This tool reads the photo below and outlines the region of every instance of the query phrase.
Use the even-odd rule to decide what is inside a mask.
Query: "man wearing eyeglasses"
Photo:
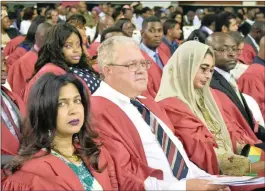
[[[104,145],[108,150],[115,164],[115,170],[119,187],[118,190],[179,190],[183,191],[188,190],[230,190],[226,186],[214,185],[208,180],[199,179],[199,177],[211,176],[200,169],[190,161],[181,143],[171,130],[173,128],[170,121],[166,115],[152,98],[140,96],[146,90],[148,81],[148,75],[147,71],[150,66],[150,61],[145,60],[139,48],[139,45],[131,38],[120,36],[116,36],[108,39],[102,43],[98,50],[98,63],[100,67],[100,72],[104,79],[95,93],[91,96],[91,113],[96,121],[96,127],[100,134],[101,139]]]
[[[233,76],[230,73],[231,70],[235,68],[237,61],[237,51],[238,51],[236,42],[230,34],[220,32],[216,32],[211,35],[207,38],[206,44],[213,47],[215,51],[215,70],[213,74],[210,86],[214,89],[219,90],[216,92],[221,92],[228,96],[230,99],[237,107],[251,128],[255,133],[258,138],[264,142],[265,140],[265,132],[264,127],[259,126],[259,125],[254,119],[251,111],[237,85],[237,83]]]

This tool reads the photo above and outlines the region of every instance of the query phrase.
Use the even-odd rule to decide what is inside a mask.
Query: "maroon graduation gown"
[[[1,135],[2,133],[1,142],[1,153],[4,154],[12,155],[16,155],[19,147],[19,142],[18,140],[10,131],[3,121],[1,121]],[[17,106],[20,111],[20,113],[22,117],[24,116],[26,112],[26,108],[24,103],[20,97],[14,93],[9,91],[9,90],[2,86],[1,85],[1,90],[5,92],[9,97]]]
[[[21,47],[17,47],[13,53],[8,56],[7,61],[7,68],[9,69],[13,64],[13,63],[25,54],[27,53],[27,50],[25,48]]]
[[[160,170],[151,168],[148,166],[142,143],[138,132],[136,128],[132,122],[129,118],[117,105],[105,98],[98,96],[91,96],[91,107],[92,121],[99,132],[101,138],[104,145],[109,152],[113,159],[116,167],[116,173],[119,185],[119,190],[144,190],[144,182],[148,176],[159,178],[157,179],[163,179],[163,172]],[[148,99],[139,99],[144,104],[172,130],[174,130],[165,112],[161,110],[157,103],[156,104],[153,99],[146,98]]]
[[[165,54],[169,59],[172,55],[170,49],[166,43],[162,41],[159,47],[158,48],[158,52],[160,53],[164,52],[162,53]]]
[[[16,61],[14,63],[9,69],[8,74],[8,82],[13,92],[17,93],[19,96],[23,97],[23,93],[26,85],[27,80],[31,78],[33,74],[35,65],[37,61],[38,57],[37,53],[34,51],[30,51],[28,52]]]
[[[149,94],[151,97],[155,98],[157,93],[159,89],[162,76],[162,71],[156,63],[150,57],[147,53],[142,50],[141,51],[143,55],[146,60],[150,60],[151,62],[151,66],[149,70],[148,71],[148,81],[147,90],[145,93],[145,94]],[[165,66],[169,59],[163,52],[159,52],[159,56],[164,66]]]
[[[18,36],[10,40],[7,44],[3,51],[3,53],[5,57],[8,56],[13,53],[18,46],[20,44],[24,41],[26,36],[25,36],[19,35],[21,36]]]
[[[71,168],[60,159],[50,153],[49,155],[44,156],[27,161],[22,167],[21,169],[10,176],[2,183],[2,190],[15,191],[43,190],[84,190],[83,186],[79,179]],[[112,160],[107,151],[102,146],[101,153],[99,159],[99,164],[101,168],[106,163],[108,164],[106,168],[101,174],[97,172],[91,168],[87,161],[84,161],[86,165],[92,174],[99,183],[102,186],[103,190],[117,190],[117,186],[118,187],[116,178],[115,171]],[[40,156],[44,154],[44,151],[41,151],[36,155]]]
[[[238,83],[238,84],[240,91],[246,94],[251,96],[255,99],[259,106],[261,110],[262,116],[263,114],[263,118],[265,121],[265,68],[263,65],[259,64],[253,64],[251,65],[250,65],[243,75],[239,78]]]
[[[254,49],[250,44],[245,43],[242,54],[240,55],[239,59],[243,61],[243,63],[250,65],[253,61],[254,58],[257,54]]]

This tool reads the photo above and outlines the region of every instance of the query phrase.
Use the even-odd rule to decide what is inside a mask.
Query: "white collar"
[[[249,19],[246,19],[245,22],[246,22],[252,26],[252,25],[256,22]]]
[[[258,51],[259,51],[260,47],[259,46],[256,42],[254,38],[249,34],[248,35],[248,36],[251,40]]]
[[[219,73],[229,82],[232,76],[231,75],[231,74],[219,68],[215,67],[213,68]]]
[[[214,32],[209,28],[205,26],[203,26],[202,29],[202,31],[204,31],[208,33],[210,35]]]
[[[102,80],[100,86],[92,96],[97,96],[106,97],[107,94],[109,99],[115,103],[117,102],[130,103],[130,98],[121,93],[113,88],[105,82],[103,81]],[[140,95],[136,97],[138,98],[143,99],[146,99],[146,97]]]
[[[149,48],[142,42],[140,45],[140,49],[147,53],[154,61],[155,59],[155,55],[158,54],[158,50],[156,48],[156,51],[154,51]]]

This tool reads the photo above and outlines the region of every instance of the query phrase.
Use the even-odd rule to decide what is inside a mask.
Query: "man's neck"
[[[155,52],[156,52],[156,48],[158,47],[152,47],[143,42],[144,45],[151,50]]]
[[[172,44],[172,43],[174,39],[168,35],[165,36],[169,43]]]

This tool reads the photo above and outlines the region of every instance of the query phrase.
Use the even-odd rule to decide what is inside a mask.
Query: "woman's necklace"
[[[61,155],[66,158],[74,161],[75,162],[80,162],[80,159],[77,155],[73,154],[69,156],[70,155],[66,155],[61,152],[56,148],[55,147],[52,149]]]

